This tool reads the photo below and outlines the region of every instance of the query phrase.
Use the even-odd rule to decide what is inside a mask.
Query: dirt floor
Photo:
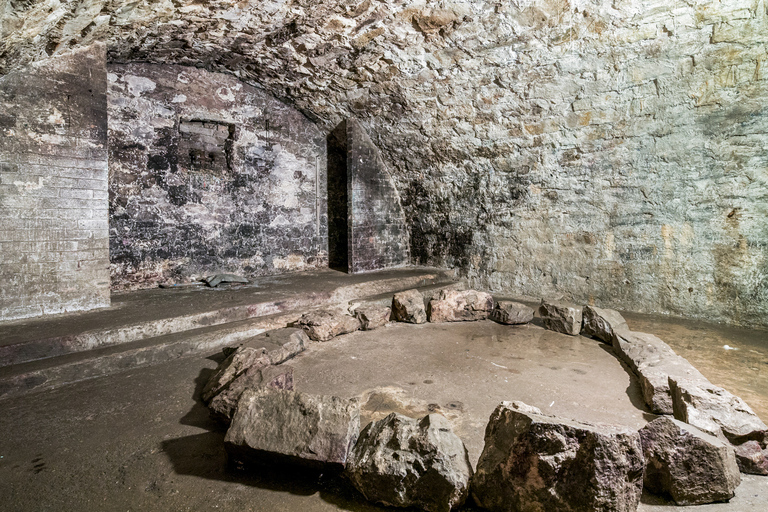
[[[223,448],[223,432],[195,397],[221,357],[212,353],[207,357],[183,359],[0,402],[0,511],[169,510],[279,511],[384,510],[366,503],[336,475],[229,467]],[[553,414],[582,420],[620,423],[639,428],[651,417],[642,406],[637,383],[603,343],[591,339],[557,334],[532,325],[518,327],[481,323],[412,325],[396,324],[369,333],[357,332],[311,348],[287,364],[294,365],[297,389],[315,393],[333,393],[344,396],[363,395],[366,418],[378,418],[393,410],[417,416],[436,409],[452,419],[475,463],[482,447],[482,434],[490,412],[500,400],[522,400]],[[768,417],[768,343],[764,332],[731,329],[654,317],[628,315],[630,328],[658,334],[716,383],[743,397],[764,418]],[[768,507],[768,478],[745,476],[732,502],[685,509],[718,512],[765,511]],[[647,512],[670,510],[674,506],[647,494],[639,510]]]

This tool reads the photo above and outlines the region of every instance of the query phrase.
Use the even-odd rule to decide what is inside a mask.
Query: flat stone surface
[[[663,415],[641,429],[640,433],[646,465],[644,477],[645,488],[654,493],[668,495],[679,505],[697,505],[732,499],[741,480],[733,448],[727,443],[692,426]]]
[[[490,293],[473,290],[460,291],[454,290],[442,290],[437,298],[429,301],[427,310],[429,322],[448,322],[481,320],[488,318],[494,306],[494,300]]]
[[[579,335],[582,324],[582,307],[571,304],[561,302],[543,301],[539,307],[538,312],[546,328],[558,332],[571,335]]]
[[[311,394],[288,390],[262,388],[247,389],[241,396],[230,426],[224,439],[225,447],[232,458],[238,462],[267,464],[274,463],[297,463],[320,467],[343,467],[358,436],[360,425],[360,408],[357,400]]]
[[[471,492],[477,505],[492,511],[547,510],[581,510],[633,512],[637,509],[642,491],[644,462],[639,433],[630,428],[613,425],[587,424],[526,411],[524,406],[510,407],[503,403],[492,412],[485,434],[485,446],[479,460],[472,482]]]
[[[418,420],[396,413],[392,413],[385,418],[367,425],[363,430],[348,460],[346,474],[356,488],[370,501],[398,507],[414,507],[431,512],[449,512],[452,508],[462,505],[467,498],[472,470],[464,443],[452,431],[451,423],[441,414],[430,414]]]
[[[626,330],[615,330],[613,340],[613,349],[617,356],[622,360],[633,370],[640,380],[644,399],[651,411],[657,414],[673,414],[673,405],[669,382],[669,377],[693,379],[699,381],[706,381],[705,377],[685,359],[677,354],[663,341],[654,335]]]
[[[608,344],[612,344],[614,329],[621,330],[628,330],[626,321],[619,312],[611,309],[600,308],[592,306],[585,306],[583,312],[583,320],[582,333],[586,335],[592,336]]]
[[[524,324],[533,320],[535,312],[534,308],[528,306],[519,302],[509,301],[499,301],[496,305],[490,316],[492,320],[499,323],[511,325]]]
[[[392,317],[395,321],[418,324],[427,322],[427,316],[423,295],[417,290],[407,290],[407,291],[396,293],[393,298],[392,307]]]

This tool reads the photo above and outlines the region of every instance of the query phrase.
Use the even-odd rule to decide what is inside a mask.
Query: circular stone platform
[[[344,397],[363,396],[361,427],[394,411],[416,418],[438,411],[453,421],[455,431],[466,445],[472,464],[476,464],[482,450],[484,432],[491,412],[503,400],[519,400],[539,408],[545,413],[581,421],[619,424],[639,429],[652,419],[643,402],[637,381],[613,354],[611,347],[592,338],[565,335],[531,324],[516,326],[502,325],[491,321],[417,324],[392,323],[373,331],[359,331],[338,337],[327,343],[312,343],[307,350],[287,363],[294,367],[295,390]]]

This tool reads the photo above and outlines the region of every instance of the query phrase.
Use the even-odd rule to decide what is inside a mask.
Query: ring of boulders
[[[317,395],[294,390],[292,367],[282,363],[305,349],[311,341],[326,341],[350,331],[376,329],[391,320],[410,323],[469,321],[489,318],[502,324],[524,324],[533,320],[535,309],[519,302],[495,301],[489,293],[452,287],[425,294],[413,289],[395,294],[390,305],[377,302],[355,304],[347,311],[320,310],[304,314],[293,326],[264,333],[223,352],[226,356],[201,393],[213,416],[229,425],[224,441],[230,459],[242,464],[287,463],[343,471],[350,482],[369,500],[391,506],[416,507],[432,512],[448,511],[463,504],[470,494],[478,506],[494,511],[561,510],[635,511],[643,488],[670,498],[681,506],[730,500],[739,484],[741,472],[768,476],[768,428],[742,400],[712,383],[655,335],[630,331],[621,315],[613,310],[543,300],[537,312],[547,329],[571,335],[586,334],[612,346],[616,356],[627,364],[639,379],[645,404],[659,417],[638,431],[624,426],[586,423],[554,417],[521,402],[501,402],[491,415],[485,431],[485,446],[474,471],[469,461],[466,448],[445,417],[432,413],[418,420],[394,413],[361,429],[359,400]]]

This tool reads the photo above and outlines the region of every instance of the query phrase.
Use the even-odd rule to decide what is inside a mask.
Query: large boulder
[[[489,293],[472,290],[460,291],[454,290],[442,290],[436,299],[432,299],[428,305],[428,320],[435,323],[440,322],[473,321],[487,319],[494,307],[494,299]]]
[[[391,313],[391,308],[385,305],[369,304],[359,306],[353,313],[360,323],[362,330],[372,330],[385,325],[390,321]]]
[[[296,325],[304,329],[311,340],[318,341],[327,341],[337,336],[355,331],[360,329],[360,321],[356,318],[343,312],[324,310],[319,310],[306,313],[299,318]]]
[[[570,335],[577,335],[580,333],[582,324],[582,307],[560,302],[542,301],[538,311],[545,327],[550,330]]]
[[[300,329],[285,328],[266,332],[251,338],[235,347],[231,347],[224,353],[229,355],[217,368],[206,384],[200,397],[204,402],[208,403],[242,373],[251,368],[257,369],[272,365],[278,364],[305,350],[309,340],[304,332]]]
[[[672,398],[669,385],[669,377],[698,379],[707,380],[687,360],[677,354],[664,342],[654,335],[626,330],[614,329],[613,348],[616,355],[630,367],[639,379],[644,400],[653,413],[660,414],[673,414]]]
[[[472,470],[464,444],[453,432],[447,419],[439,414],[431,414],[418,420],[395,413],[383,419],[369,424],[362,432],[348,460],[346,474],[355,487],[369,500],[391,506],[404,507],[414,507],[431,512],[446,512],[463,504],[467,497]]]
[[[614,329],[628,330],[627,323],[621,314],[615,310],[600,308],[592,306],[585,306],[583,312],[583,320],[582,333],[596,338],[608,344],[612,344]]]
[[[277,390],[264,387],[246,389],[241,396],[230,426],[224,440],[226,450],[233,461],[244,463],[273,464],[296,463],[312,467],[339,470],[343,468],[359,434],[360,408],[357,399],[345,399],[333,396],[321,396],[287,390]]]
[[[244,391],[251,388],[266,387],[275,389],[294,390],[293,368],[285,364],[275,366],[259,367],[251,367],[239,375],[210,400],[208,406],[212,417],[225,423],[229,423],[235,411],[240,398]]]
[[[529,323],[533,318],[535,313],[534,309],[524,304],[512,301],[499,301],[496,305],[490,316],[493,321],[504,324],[512,325]]]
[[[418,324],[425,323],[427,319],[426,309],[424,303],[424,299],[421,293],[417,290],[413,289],[394,294],[392,305],[392,318],[396,321]]]
[[[644,465],[640,437],[637,431],[625,427],[588,424],[539,414],[521,404],[513,405],[503,401],[491,415],[485,434],[485,446],[479,460],[471,487],[472,496],[479,506],[494,511],[604,511],[633,512],[637,509],[641,495]]]
[[[652,493],[669,496],[679,505],[696,505],[728,500],[735,495],[735,490],[741,480],[735,455],[732,447],[715,437],[705,433],[695,427],[673,419],[668,416],[662,416],[651,422],[639,431],[646,463],[644,482],[645,488]]]

